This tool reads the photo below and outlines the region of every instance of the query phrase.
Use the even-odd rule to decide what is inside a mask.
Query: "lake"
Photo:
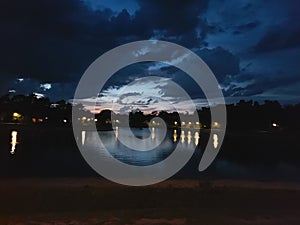
[[[193,155],[189,162],[172,178],[175,179],[246,179],[272,181],[291,181],[300,182],[299,155],[299,144],[296,136],[278,134],[250,133],[232,133],[228,132],[220,152],[216,159],[206,171],[199,173],[198,166],[209,137],[209,130],[169,130],[159,146],[153,148],[161,138],[162,132],[159,128],[144,129],[131,128],[136,138],[149,140],[140,148],[148,151],[139,151],[128,148],[118,139],[121,134],[130,143],[134,143],[134,138],[130,136],[126,137],[129,132],[128,128],[120,127],[113,131],[107,131],[95,132],[83,130],[76,138],[87,151],[94,151],[98,156],[105,159],[112,156],[120,161],[131,165],[142,166],[155,164],[169,157],[177,146],[184,151],[194,151]],[[78,148],[71,128],[63,127],[59,128],[31,127],[13,125],[9,126],[2,126],[0,130],[0,177],[92,177],[99,176],[84,160]],[[99,146],[95,145],[99,136],[108,151],[99,151]],[[212,145],[218,145],[218,136],[216,132]],[[290,143],[289,149],[286,144]]]

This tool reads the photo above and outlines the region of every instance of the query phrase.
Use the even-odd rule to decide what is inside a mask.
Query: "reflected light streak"
[[[152,127],[151,132],[151,139],[154,140],[155,138],[155,129],[156,128]]]
[[[82,137],[81,135],[82,139],[82,147],[85,143],[86,135],[86,131],[82,131]]]
[[[185,141],[185,132],[183,131],[181,131],[181,143],[184,143]]]
[[[219,143],[218,142],[218,135],[217,134],[213,134],[213,144],[214,148],[217,148]]]
[[[174,130],[173,137],[173,142],[177,142],[177,138],[178,134],[177,136],[177,130]]]
[[[12,131],[11,134],[11,146],[12,144],[11,149],[10,153],[12,154],[15,154],[16,145],[18,144],[17,140],[17,136],[18,132],[16,131]]]
[[[115,134],[116,138],[117,141],[119,134],[119,128],[120,127],[116,126]]]
[[[194,138],[195,140],[195,145],[197,146],[199,143],[200,135],[199,137],[199,132],[195,132]]]
[[[188,138],[188,144],[191,144],[192,134],[191,136],[191,131],[188,131],[187,140]]]

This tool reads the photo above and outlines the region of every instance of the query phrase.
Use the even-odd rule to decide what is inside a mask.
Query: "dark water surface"
[[[160,146],[148,151],[138,151],[130,149],[118,141],[118,132],[124,132],[124,127],[114,131],[91,132],[83,130],[81,134],[75,137],[71,128],[63,127],[59,128],[29,127],[14,125],[1,125],[0,134],[0,177],[95,177],[100,176],[90,168],[81,155],[76,143],[75,138],[87,149],[97,151],[97,146],[93,145],[99,136],[111,155],[121,161],[129,164],[138,166],[154,164],[168,157],[178,144],[184,151],[194,151],[194,155],[184,168],[172,178],[179,179],[247,179],[271,181],[283,181],[300,182],[300,156],[299,135],[289,134],[273,134],[265,132],[257,132],[247,133],[243,132],[227,133],[219,155],[210,167],[205,171],[200,173],[197,168],[207,142],[209,131],[185,130],[170,130]],[[148,129],[132,129],[137,138],[149,138],[148,146],[154,144],[161,133],[160,128]],[[214,136],[214,145],[218,145],[218,135],[217,132]],[[101,157],[110,157],[105,153],[99,152]]]

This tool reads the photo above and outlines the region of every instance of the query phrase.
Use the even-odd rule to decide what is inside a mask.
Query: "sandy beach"
[[[300,224],[300,185],[291,183],[276,183],[245,181],[222,180],[210,181],[184,180],[169,180],[156,185],[143,187],[131,187],[115,184],[99,178],[63,178],[55,179],[27,178],[25,179],[1,179],[0,184],[0,224],[14,225],[29,224],[50,224],[104,224],[108,225],[127,224],[144,224],[148,225],[165,224],[216,224],[259,225]]]

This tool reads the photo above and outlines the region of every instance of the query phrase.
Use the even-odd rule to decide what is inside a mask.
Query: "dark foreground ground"
[[[167,225],[196,224],[253,225],[300,225],[300,185],[294,184],[288,184],[241,181],[220,180],[216,181],[204,181],[186,180],[166,181],[157,185],[146,187],[128,187],[115,184],[96,178],[68,179],[64,178],[58,179],[51,178],[47,179],[1,179],[0,184],[0,224],[31,224],[55,224],[59,225],[70,224],[101,224],[112,225],[123,224],[150,225],[163,224]]]

